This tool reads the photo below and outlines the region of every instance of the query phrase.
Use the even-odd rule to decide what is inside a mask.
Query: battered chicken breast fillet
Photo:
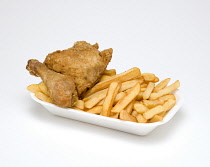
[[[28,61],[27,67],[26,67],[30,74],[40,77],[46,85],[48,89],[50,96],[55,104],[61,107],[72,107],[77,99],[83,97],[87,90],[94,86],[100,78],[106,68],[112,57],[113,49],[107,49],[100,52],[98,49],[99,47],[97,43],[92,45],[84,41],[77,41],[73,47],[62,51],[59,50],[52,53],[48,54],[43,64],[37,60],[32,59]]]

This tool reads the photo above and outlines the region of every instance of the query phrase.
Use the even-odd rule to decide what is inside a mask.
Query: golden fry
[[[137,111],[133,110],[131,114],[133,117],[137,117],[138,113]]]
[[[42,93],[43,93],[48,96],[49,96],[49,93],[47,88],[44,82],[40,82],[42,83],[39,83],[39,87]]]
[[[75,105],[74,107],[78,108],[82,110],[84,110],[85,107],[84,102],[83,100],[78,100]]]
[[[144,100],[142,101],[144,105],[145,106],[150,109],[155,107],[159,105],[163,105],[165,103],[163,101],[157,100]]]
[[[156,80],[156,76],[152,73],[142,73],[142,75],[145,81],[147,82],[151,82]]]
[[[145,119],[150,119],[155,115],[160,113],[164,111],[165,109],[163,106],[159,105],[151,109],[144,113],[143,114],[143,115]]]
[[[84,111],[84,110],[74,106],[75,107],[71,107],[71,109],[79,110],[80,111]]]
[[[114,102],[116,96],[120,88],[121,84],[118,82],[112,82],[109,87],[108,90],[107,94],[104,100],[103,107],[101,114],[101,115],[106,116],[110,117],[108,116],[110,116],[110,112]]]
[[[142,114],[147,111],[149,110],[146,106],[140,103],[135,103],[134,106],[134,110],[141,114]]]
[[[141,76],[141,73],[139,68],[135,67],[134,67],[130,69],[129,70],[124,72],[120,74],[118,74],[107,80],[102,82],[100,82],[93,87],[93,88],[88,91],[87,96],[88,96],[98,91],[103,89],[108,88],[108,87],[112,82],[117,81],[123,82],[136,78]]]
[[[106,69],[103,74],[104,75],[106,75],[111,76],[116,75],[116,69],[112,69],[108,70]]]
[[[146,120],[141,114],[138,114],[136,117],[136,118],[139,124],[140,123],[146,123],[147,122],[147,118]]]
[[[35,95],[37,98],[43,101],[50,103],[52,103],[52,99],[48,96],[41,92],[36,92]]]
[[[102,91],[102,92],[92,97],[92,98],[85,102],[85,107],[88,108],[92,108],[93,107],[103,99],[105,98],[107,92],[106,91]]]
[[[100,82],[107,80],[111,78],[111,76],[107,75],[102,75],[99,81]]]
[[[176,81],[172,84],[159,91],[156,93],[151,93],[150,98],[149,99],[153,100],[158,98],[162,96],[170,93],[177,89],[179,86],[180,88],[180,83],[178,80]]]
[[[126,93],[125,92],[121,92],[117,94],[114,100],[114,104],[115,104],[124,97],[126,96]]]
[[[118,113],[124,109],[131,101],[135,99],[138,94],[140,90],[140,85],[138,82],[125,97],[119,101],[118,102],[112,109],[111,112]]]
[[[153,90],[154,93],[156,93],[167,86],[167,85],[170,81],[172,79],[168,78],[164,80],[163,80],[156,86],[155,87]]]
[[[149,98],[151,93],[154,88],[155,84],[153,82],[149,82],[148,86],[147,87],[142,96],[143,96],[144,101],[145,100]]]
[[[136,98],[136,100],[140,101],[141,100],[143,99],[143,92],[139,92],[139,93]],[[141,89],[142,89],[142,88],[141,87]]]
[[[101,106],[96,106],[92,108],[86,111],[86,112],[94,114],[100,114],[102,112],[102,108],[104,107]]]
[[[33,93],[40,92],[41,92],[41,91],[38,84],[33,84],[31,85],[30,85],[27,87],[27,91],[28,90]]]
[[[142,80],[138,79],[134,79],[136,80],[132,80],[124,82],[123,82],[119,91],[122,92],[120,91],[124,91],[131,88],[137,84],[135,83],[140,83],[140,84],[144,81],[141,79]]]
[[[141,88],[145,88],[149,85],[148,84],[144,82],[144,83],[141,84]]]
[[[120,113],[119,119],[120,118],[122,120],[126,121],[137,122],[136,118],[127,113],[125,110],[122,110]]]
[[[169,95],[165,95],[158,98],[158,100],[164,102],[170,99],[176,100],[175,96],[173,95],[175,94],[167,94]]]
[[[98,105],[103,105],[104,101],[104,99],[103,99],[98,103],[96,104]]]
[[[119,113],[111,113],[110,116],[111,118],[115,118],[118,119],[119,115]]]
[[[95,93],[88,96],[86,96],[81,100],[86,101],[87,101],[91,99],[92,97],[99,96],[101,94],[106,94],[108,90],[108,88],[101,90],[97,92],[95,92]]]
[[[165,103],[163,106],[166,112],[167,111],[168,111],[174,107],[176,103],[176,100],[170,99],[166,102]]]
[[[128,104],[125,108],[124,110],[126,110],[129,115],[130,113],[131,115],[132,111],[134,104],[135,101],[134,100]]]
[[[149,123],[158,122],[163,120],[163,116],[162,118],[160,115],[155,115],[151,120],[150,118]]]

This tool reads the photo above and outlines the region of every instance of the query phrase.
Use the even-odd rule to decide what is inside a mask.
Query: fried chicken
[[[98,80],[106,68],[111,59],[112,55],[112,48],[108,49],[101,52],[98,49],[98,44],[92,45],[84,41],[80,41],[75,43],[73,47],[65,50],[61,51],[60,50],[49,54],[48,55],[45,60],[44,63],[48,68],[59,73],[70,76],[74,78],[76,86],[78,93],[79,96],[82,97],[86,91],[94,85]]]
[[[47,86],[50,92],[50,96],[55,104],[62,107],[71,107],[74,103],[76,98],[82,98],[87,91],[89,89],[95,85],[98,81],[106,68],[112,57],[113,49],[107,49],[100,52],[98,49],[99,47],[97,43],[92,45],[84,41],[77,41],[73,47],[62,51],[59,50],[52,53],[48,54],[44,62],[45,63],[41,63],[36,60],[29,60],[28,63],[27,68],[31,74],[40,77]]]
[[[45,84],[48,90],[50,96],[54,104],[57,104],[58,106],[65,107],[69,107],[72,105],[77,101],[78,97],[75,84],[74,81],[74,79],[69,76],[58,73],[51,70],[46,67],[47,66],[37,60],[33,59],[32,59],[30,60],[29,60],[27,65],[26,68],[30,73],[31,74],[41,78]]]

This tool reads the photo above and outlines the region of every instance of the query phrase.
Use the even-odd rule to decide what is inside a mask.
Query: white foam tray
[[[180,91],[181,90],[176,90],[174,93],[176,97],[177,101],[176,105],[170,110],[161,122],[149,123],[138,123],[126,121],[121,120],[93,114],[82,111],[66,108],[62,108],[57,106],[53,104],[42,101],[35,97],[35,96],[32,92],[31,95],[32,99],[44,106],[48,111],[54,115],[55,115],[76,120],[105,127],[125,132],[138,135],[146,135],[156,128],[157,127],[166,123],[170,120],[172,119],[172,118],[180,108],[183,103],[183,96]]]

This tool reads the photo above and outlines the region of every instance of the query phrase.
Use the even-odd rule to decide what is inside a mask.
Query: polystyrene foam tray
[[[120,119],[111,118],[99,115],[89,113],[82,111],[77,110],[68,108],[62,108],[57,106],[53,104],[42,101],[35,97],[35,96],[32,92],[31,95],[32,99],[44,106],[48,111],[54,115],[55,115],[76,120],[105,127],[113,129],[130,133],[138,135],[146,135],[156,128],[157,127],[166,123],[173,117],[180,108],[183,102],[183,97],[179,89],[174,92],[177,101],[175,106],[169,111],[162,121],[153,123],[137,123],[128,121],[118,120]]]

